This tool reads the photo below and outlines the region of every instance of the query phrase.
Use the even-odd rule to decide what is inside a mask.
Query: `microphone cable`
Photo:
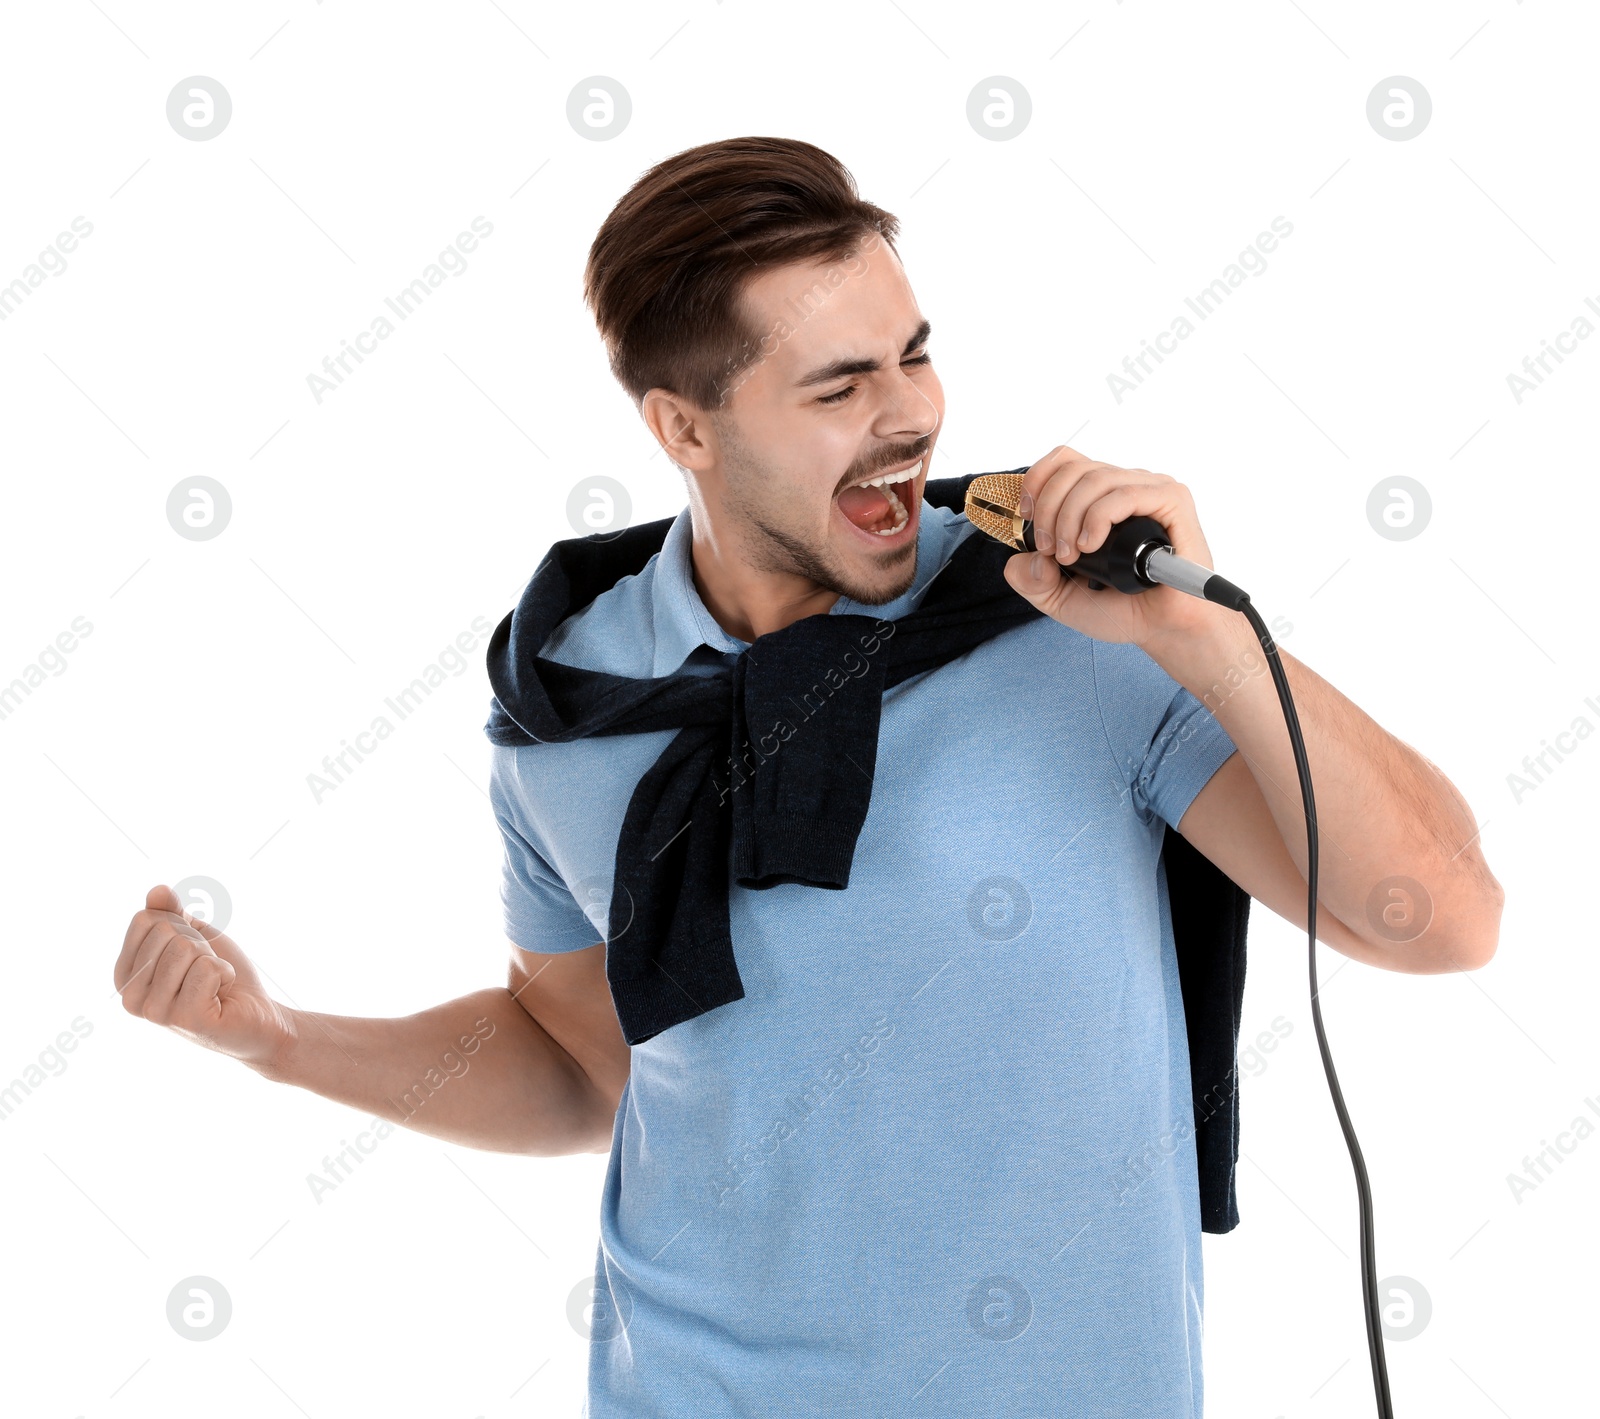
[[[1312,1015],[1319,1048],[1333,1103],[1352,1161],[1358,1193],[1361,1240],[1362,1281],[1369,1356],[1380,1419],[1393,1419],[1374,1266],[1375,1238],[1371,1191],[1363,1157],[1336,1075],[1320,1011],[1315,932],[1319,850],[1313,790],[1306,750],[1287,678],[1271,633],[1245,592],[1235,588],[1234,607],[1246,617],[1266,654],[1288,731],[1300,785],[1307,834],[1308,956]]]
[[[1316,928],[1319,843],[1312,781],[1302,732],[1286,674],[1274,638],[1246,592],[1210,570],[1175,555],[1165,528],[1150,517],[1133,517],[1113,525],[1099,549],[1081,553],[1070,566],[1061,566],[1063,576],[1084,575],[1091,591],[1108,586],[1133,595],[1163,584],[1238,612],[1246,618],[1264,651],[1283,714],[1298,776],[1305,819],[1307,850],[1307,927],[1309,976],[1313,1021],[1325,1075],[1356,1178],[1360,1221],[1362,1282],[1367,1339],[1379,1419],[1393,1419],[1375,1271],[1375,1235],[1371,1191],[1365,1163],[1336,1074],[1321,1015],[1316,950]],[[1021,517],[1017,507],[1022,481],[1020,473],[977,475],[968,486],[965,513],[978,529],[1018,550],[1035,551],[1032,522]]]

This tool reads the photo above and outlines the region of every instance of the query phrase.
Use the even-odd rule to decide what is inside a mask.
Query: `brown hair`
[[[594,314],[614,375],[638,405],[649,388],[662,387],[706,410],[722,406],[738,374],[759,358],[760,334],[750,329],[740,299],[745,283],[766,268],[806,260],[819,262],[845,258],[876,235],[892,245],[900,225],[894,215],[860,198],[853,176],[836,158],[810,143],[793,139],[747,136],[696,146],[665,159],[642,175],[609,213],[591,245],[584,275],[584,298]]]

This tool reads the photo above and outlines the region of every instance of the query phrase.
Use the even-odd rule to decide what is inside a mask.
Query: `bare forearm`
[[[1296,706],[1314,784],[1319,836],[1319,901],[1364,940],[1391,947],[1408,939],[1402,917],[1411,912],[1431,928],[1416,941],[1432,955],[1460,953],[1464,964],[1490,950],[1498,929],[1500,889],[1483,858],[1471,809],[1451,782],[1422,756],[1390,734],[1338,690],[1279,647],[1279,653]],[[1307,868],[1305,822],[1291,745],[1264,654],[1245,620],[1219,609],[1214,636],[1195,639],[1159,660],[1172,676],[1207,704],[1244,757],[1300,874]]]
[[[273,1060],[255,1068],[266,1078],[295,1085],[414,1130],[466,1146],[492,1151],[548,1156],[603,1150],[603,1123],[595,1091],[580,1067],[504,988],[488,988],[401,1018],[344,1017],[297,1010],[289,1012],[294,1034]]]

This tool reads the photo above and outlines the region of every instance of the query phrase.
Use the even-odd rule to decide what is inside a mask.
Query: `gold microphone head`
[[[994,473],[976,477],[967,487],[964,510],[967,519],[982,532],[1018,550],[1029,550],[1024,541],[1024,520],[1017,509],[1025,475],[1018,473]]]

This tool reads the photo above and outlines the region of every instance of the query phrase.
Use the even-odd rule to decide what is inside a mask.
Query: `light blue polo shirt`
[[[758,1416],[1201,1416],[1203,1276],[1186,1031],[1160,848],[1163,834],[1235,748],[1212,714],[1135,646],[1098,642],[1042,616],[885,693],[871,803],[843,892],[788,883],[756,892],[729,882],[732,941],[746,996],[633,1046],[601,1201],[587,1413],[590,1419],[731,1419]],[[491,796],[506,848],[502,895],[508,936],[530,952],[570,952],[603,939],[617,837],[632,789],[675,730],[493,750]],[[560,662],[640,677],[729,662],[746,646],[716,625],[692,584],[690,512],[682,511],[653,560],[558,628],[544,654]],[[971,527],[962,515],[923,502],[914,586],[887,607],[838,600],[831,611],[895,618],[909,611]]]

